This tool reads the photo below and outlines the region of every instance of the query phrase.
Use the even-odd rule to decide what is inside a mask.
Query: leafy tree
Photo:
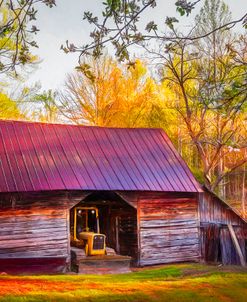
[[[30,50],[33,47],[38,47],[35,41],[32,36],[38,32],[38,28],[32,23],[32,26],[30,23],[36,21],[37,5],[40,3],[52,7],[55,5],[55,0],[4,0],[0,2],[0,69],[0,73],[4,73],[12,71],[16,73],[19,66],[23,66],[32,63],[35,59]]]
[[[247,162],[246,142],[247,138],[245,115],[246,111],[247,92],[246,85],[246,63],[238,58],[244,58],[243,53],[237,52],[234,44],[238,45],[240,41],[234,41],[231,35],[225,36],[225,32],[216,31],[210,38],[203,39],[196,43],[186,40],[180,40],[169,45],[168,54],[162,56],[165,68],[164,81],[176,95],[176,99],[173,103],[174,107],[181,116],[182,130],[196,150],[199,156],[205,182],[207,186],[214,190],[236,169]],[[212,30],[219,27],[223,15],[226,19],[230,17],[226,6],[217,1],[205,1],[205,6],[197,18],[198,26],[197,30],[202,32],[209,22]],[[217,11],[212,12],[212,5],[216,5]],[[229,44],[234,50],[229,51]],[[224,195],[222,189],[220,194]]]
[[[105,57],[100,60],[92,60],[82,65],[78,71],[68,76],[65,85],[65,90],[61,93],[59,98],[60,104],[59,108],[61,113],[68,119],[74,123],[104,126],[131,127],[161,126],[161,113],[157,86],[152,79],[148,76],[146,67],[138,59],[135,65],[131,67],[120,65],[108,57]]]
[[[16,102],[10,99],[9,96],[2,92],[0,92],[0,119],[11,119],[15,120],[20,119],[24,117],[22,113],[20,111],[18,107]]]
[[[44,122],[58,122],[58,109],[56,104],[56,100],[57,94],[50,89],[46,91],[40,92],[41,86],[38,82],[32,87],[24,87],[21,93],[18,98],[18,102],[19,106],[25,114],[28,119]]]

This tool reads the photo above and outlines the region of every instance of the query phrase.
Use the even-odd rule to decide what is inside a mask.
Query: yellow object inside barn
[[[84,248],[86,257],[87,256],[102,255],[106,255],[105,234],[100,234],[99,223],[99,218],[98,209],[95,207],[74,207],[74,221],[73,236],[72,245],[82,248]]]

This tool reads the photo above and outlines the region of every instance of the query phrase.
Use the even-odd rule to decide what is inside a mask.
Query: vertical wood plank
[[[68,255],[66,261],[68,270],[70,271],[71,269],[71,253],[70,236],[70,210],[68,209],[66,209],[66,218],[67,226],[66,224],[67,238],[67,245]]]
[[[140,228],[141,224],[140,217],[140,203],[138,199],[137,204],[137,236],[138,248],[138,252],[137,257],[138,255],[137,263],[139,267],[141,260],[141,252],[142,248],[141,243],[141,237]]]

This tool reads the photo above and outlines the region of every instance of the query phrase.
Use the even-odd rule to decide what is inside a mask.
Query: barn
[[[132,265],[140,266],[189,261],[197,262],[202,261],[245,265],[246,255],[247,222],[224,202],[199,184],[162,129],[132,129],[93,127],[13,121],[0,121],[0,271],[11,272],[42,272],[51,273],[64,272],[71,269],[71,264],[74,209],[78,207],[90,209],[97,209],[100,232],[105,235],[106,245],[120,255],[130,258]]]

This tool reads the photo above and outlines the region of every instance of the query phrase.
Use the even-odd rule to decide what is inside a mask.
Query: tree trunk
[[[242,184],[242,196],[241,201],[243,216],[246,217],[246,213],[245,198],[246,197],[245,194],[246,196],[245,192],[245,188],[246,172],[246,165],[244,165],[243,169]]]

